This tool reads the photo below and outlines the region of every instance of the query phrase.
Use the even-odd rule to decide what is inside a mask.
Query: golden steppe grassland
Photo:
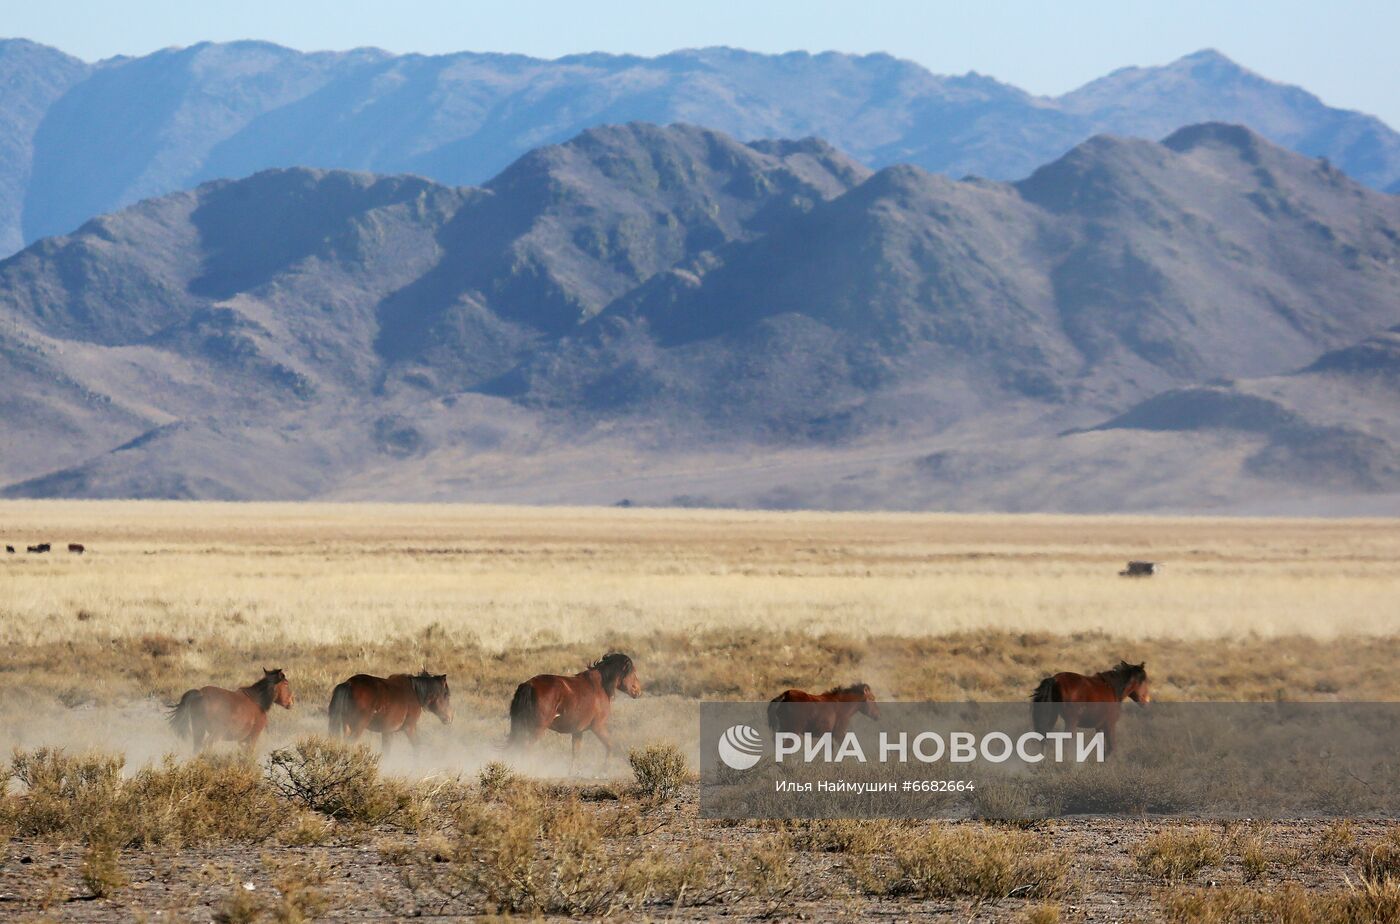
[[[937,827],[714,825],[695,818],[693,783],[663,804],[632,791],[627,751],[670,744],[693,766],[697,753],[697,701],[766,699],[786,687],[822,688],[864,679],[882,699],[1024,698],[1044,674],[1146,660],[1157,699],[1400,699],[1400,521],[850,514],[455,506],[102,502],[0,502],[0,533],[19,551],[0,560],[0,744],[29,779],[47,779],[53,805],[16,782],[0,816],[30,865],[0,864],[0,909],[84,920],[182,908],[231,920],[306,916],[368,906],[345,896],[371,878],[383,912],[643,913],[704,919],[720,900],[742,915],[861,916],[883,901],[906,901],[908,914],[1112,920],[1130,906],[1138,919],[1237,920],[1195,890],[1202,877],[1234,884],[1230,900],[1251,914],[1368,920],[1341,888],[1366,872],[1367,900],[1400,914],[1400,882],[1373,865],[1384,829],[1321,827],[1199,829],[1132,821],[1022,831],[961,825]],[[458,720],[446,728],[427,717],[421,754],[399,745],[383,759],[387,775],[359,801],[418,799],[419,811],[350,818],[267,789],[256,768],[201,762],[160,765],[162,755],[187,749],[164,726],[164,707],[190,686],[251,683],[263,666],[286,669],[299,702],[272,715],[262,757],[323,730],[330,687],[351,673],[448,672]],[[634,655],[646,694],[617,703],[613,725],[621,754],[606,771],[605,798],[577,784],[511,782],[497,764],[513,687],[536,672],[573,673],[611,648]],[[631,867],[566,894],[517,885],[532,869],[556,885],[588,830],[626,854],[657,849],[676,861],[662,871]],[[187,798],[155,821],[146,816],[160,791],[240,792],[226,823],[195,824]],[[550,735],[526,773],[555,779],[567,769],[567,741]],[[125,770],[95,790],[96,765],[64,764],[93,749],[125,756]],[[56,809],[96,793],[115,810],[105,827]],[[1135,581],[1116,576],[1129,557],[1165,563],[1159,576]],[[971,870],[968,882],[930,878],[928,855]],[[1100,857],[1065,882],[1063,849]],[[34,770],[35,748],[64,747],[45,772]],[[1296,890],[1267,904],[1284,882],[1319,891],[1321,905]],[[676,880],[674,867],[694,862],[694,883]],[[26,555],[26,544],[53,542],[50,555]],[[238,826],[266,817],[260,840]],[[245,875],[264,891],[225,888]],[[524,854],[480,853],[499,841]],[[585,743],[590,774],[602,749]]]

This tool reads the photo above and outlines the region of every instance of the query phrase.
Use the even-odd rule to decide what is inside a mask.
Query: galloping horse
[[[604,768],[611,754],[612,742],[607,726],[613,699],[618,688],[635,699],[642,691],[632,659],[625,654],[614,652],[607,654],[584,671],[572,676],[540,674],[518,685],[510,706],[511,727],[507,747],[519,748],[537,742],[547,728],[572,737],[571,775],[578,755],[584,732],[591,731],[605,747]]]
[[[1053,729],[1059,719],[1064,718],[1065,730],[1073,734],[1081,728],[1103,733],[1105,740],[1105,756],[1112,753],[1116,742],[1116,725],[1120,716],[1122,700],[1129,697],[1144,708],[1151,700],[1145,662],[1134,665],[1121,660],[1115,668],[1089,676],[1071,672],[1062,672],[1043,679],[1031,697],[1032,720],[1035,731],[1043,734]]]
[[[425,671],[417,675],[397,674],[384,678],[363,674],[355,675],[335,687],[329,707],[329,733],[331,737],[346,737],[355,740],[367,729],[381,734],[383,752],[388,753],[391,734],[401,731],[417,749],[417,724],[424,708],[434,714],[445,724],[451,724],[453,716],[449,689],[446,675],[431,675]]]
[[[863,713],[873,720],[879,720],[880,714],[873,692],[868,684],[858,683],[845,687],[835,687],[825,693],[814,695],[801,690],[790,689],[771,700],[767,711],[768,725],[772,731],[818,736],[829,733],[835,738],[844,737],[850,722],[856,713]]]
[[[212,686],[187,691],[170,713],[168,722],[177,735],[190,737],[197,754],[207,745],[222,740],[239,742],[251,753],[267,723],[267,712],[274,703],[288,709],[294,705],[294,698],[285,673],[280,669],[264,670],[263,677],[255,683],[234,691]]]

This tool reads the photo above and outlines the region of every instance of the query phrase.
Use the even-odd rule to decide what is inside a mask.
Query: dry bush
[[[339,821],[372,825],[408,819],[414,812],[413,793],[401,781],[382,778],[379,769],[380,756],[365,745],[338,741],[318,735],[298,739],[294,745],[273,751],[268,757],[267,778],[274,789],[288,801]]]
[[[15,751],[9,774],[24,787],[24,791],[4,797],[6,820],[18,836],[69,835],[88,840],[117,840],[124,820],[119,817],[118,805],[124,757],[95,753],[71,755],[61,749],[44,747],[29,751]]]
[[[305,862],[291,862],[272,865],[271,878],[279,896],[270,909],[270,917],[278,924],[300,924],[322,918],[332,907],[332,903],[324,888],[329,874],[323,865]]]
[[[1058,904],[1043,903],[1026,908],[1022,913],[1021,920],[1026,924],[1059,924],[1061,917],[1061,910]]]
[[[122,757],[95,753],[71,755],[57,748],[15,752],[11,770],[24,789],[4,798],[4,812],[17,834],[24,836],[60,835],[76,838],[97,846],[108,845],[115,849],[153,845],[177,846],[212,841],[256,842],[274,836],[286,810],[263,780],[258,766],[240,758],[201,757],[184,763],[169,758],[160,765],[144,767],[130,778],[122,778]]]
[[[1264,837],[1259,834],[1250,834],[1240,840],[1238,847],[1243,881],[1247,883],[1253,882],[1261,878],[1267,871],[1272,858]]]
[[[1121,814],[1170,813],[1193,803],[1193,799],[1198,799],[1180,773],[1127,761],[1115,754],[1112,762],[1101,765],[1044,765],[1038,787],[1044,794],[1051,815],[1070,814]]]
[[[707,849],[691,849],[659,855],[626,856],[609,854],[606,839],[595,818],[576,798],[547,798],[535,787],[519,787],[505,793],[499,802],[467,802],[458,807],[454,828],[448,835],[417,844],[390,845],[381,850],[418,901],[442,909],[459,904],[474,912],[585,915],[633,911],[655,904],[676,905],[688,894],[695,896],[711,878],[715,858]]]
[[[1303,857],[1318,863],[1324,863],[1350,860],[1357,854],[1358,848],[1355,824],[1349,820],[1344,819],[1327,825],[1318,835],[1313,842],[1303,850]]]
[[[121,801],[129,832],[125,842],[134,847],[157,844],[171,846],[214,841],[259,842],[274,836],[286,819],[286,809],[266,783],[258,766],[241,755],[205,755],[182,763],[169,757],[159,765],[144,767],[123,784]]]
[[[837,853],[857,855],[875,854],[887,850],[892,839],[902,835],[905,831],[898,822],[887,820],[823,819],[794,821],[785,823],[785,829],[795,851]]]
[[[499,761],[492,761],[483,766],[478,773],[478,785],[482,798],[491,801],[496,801],[517,789],[522,783],[523,778],[506,763]]]
[[[1400,881],[1400,831],[1392,831],[1386,835],[1362,844],[1356,849],[1352,862],[1363,879],[1375,881],[1388,880]]]
[[[677,794],[692,777],[685,757],[675,745],[667,743],[650,745],[630,751],[628,759],[635,779],[637,792],[647,799],[668,799]]]
[[[741,896],[771,901],[789,897],[798,890],[800,881],[793,868],[795,856],[791,840],[784,834],[775,834],[747,843],[737,856],[736,876]]]
[[[925,832],[908,832],[890,845],[892,865],[881,868],[871,864],[854,864],[857,887],[870,894],[924,898],[970,898],[981,901],[996,901],[1012,896],[1024,898],[1054,898],[1066,892],[1070,864],[1062,852],[1041,850],[1034,836],[1021,831],[970,826],[933,827]]]
[[[1258,924],[1262,922],[1279,922],[1283,924],[1397,924],[1400,920],[1400,883],[1389,879],[1379,882],[1366,880],[1344,889],[1313,890],[1291,882],[1279,888],[1261,889],[1239,886],[1169,890],[1162,896],[1162,909],[1168,921],[1184,924]]]
[[[116,844],[110,841],[98,841],[90,844],[85,852],[80,870],[80,878],[90,895],[96,898],[108,897],[118,890],[126,886],[128,882],[120,867],[120,851]]]
[[[1144,875],[1171,882],[1179,882],[1192,878],[1203,869],[1221,866],[1226,858],[1220,836],[1210,829],[1189,826],[1168,828],[1150,835],[1133,853],[1137,867]]]

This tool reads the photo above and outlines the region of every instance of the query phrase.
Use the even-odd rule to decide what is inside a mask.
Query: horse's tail
[[[169,725],[178,737],[193,738],[193,711],[203,700],[203,695],[198,689],[191,689],[184,693],[178,703],[170,710],[167,721]]]
[[[348,681],[339,684],[334,688],[328,711],[328,733],[331,738],[338,739],[346,735],[350,717],[349,713],[353,703],[353,695]]]
[[[537,697],[533,685],[527,681],[518,686],[510,705],[510,731],[506,746],[510,748],[519,747],[529,743],[532,739],[537,721]]]
[[[1031,697],[1032,725],[1037,733],[1043,734],[1053,729],[1059,717],[1059,706],[1060,698],[1058,686],[1053,677],[1046,677],[1039,684]]]
[[[775,733],[780,730],[780,716],[781,704],[785,699],[784,695],[780,694],[779,696],[772,699],[767,709],[767,722],[769,730]]]

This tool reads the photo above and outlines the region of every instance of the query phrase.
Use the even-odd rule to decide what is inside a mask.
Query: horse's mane
[[[414,691],[420,706],[425,706],[432,697],[441,693],[446,684],[446,675],[433,675],[424,670],[418,674],[410,676]]]
[[[1146,681],[1145,663],[1133,665],[1120,660],[1119,664],[1110,670],[1100,672],[1097,676],[1110,684],[1113,688],[1116,695],[1121,699],[1128,687],[1135,681]]]
[[[263,677],[255,683],[241,689],[262,711],[267,712],[273,703],[275,696],[275,687],[286,679],[284,672],[280,669],[275,669],[271,671],[265,671]]]
[[[868,688],[868,684],[861,682],[857,682],[846,686],[836,686],[826,691],[823,695],[830,696],[842,694],[850,694],[864,697],[865,693]]]
[[[588,669],[598,671],[605,687],[616,684],[619,680],[633,671],[633,663],[630,657],[620,652],[610,652],[591,664]]]

